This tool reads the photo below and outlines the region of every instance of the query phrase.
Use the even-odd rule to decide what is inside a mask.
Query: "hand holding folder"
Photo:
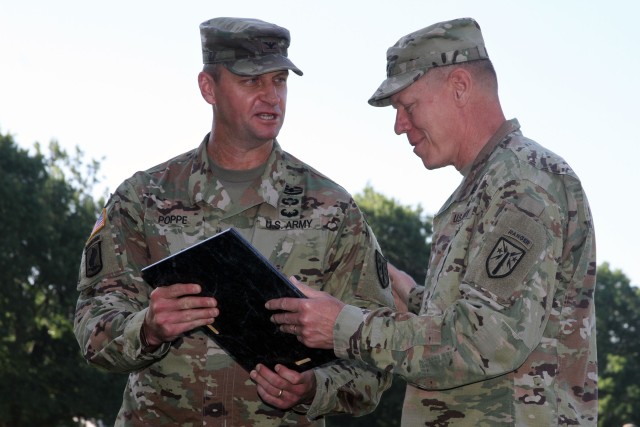
[[[301,298],[305,297],[295,286],[235,230],[231,228],[142,269],[142,278],[153,287],[169,285],[176,283],[196,283],[201,285],[203,294],[217,298],[220,313],[213,324],[202,329],[241,366],[250,372],[259,362],[273,370],[277,363],[300,372],[337,359],[332,350],[310,349],[299,342],[295,336],[279,331],[278,326],[269,321],[273,312],[265,308],[266,301],[278,298]]]

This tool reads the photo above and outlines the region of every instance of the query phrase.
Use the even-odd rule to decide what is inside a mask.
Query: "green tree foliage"
[[[385,256],[392,264],[411,275],[421,285],[424,281],[430,253],[430,246],[429,239],[432,233],[432,219],[424,214],[422,207],[418,205],[415,209],[410,206],[405,206],[393,199],[377,192],[368,184],[363,190],[362,194],[356,194],[354,198],[365,215],[376,236]]]
[[[430,251],[429,239],[432,233],[432,226],[431,219],[424,214],[420,205],[414,209],[409,206],[403,206],[397,201],[374,191],[372,187],[367,185],[361,194],[353,195],[375,234],[385,256],[392,264],[408,273],[420,284],[424,282]],[[395,375],[391,388],[384,393],[379,405],[373,413],[362,417],[340,416],[327,418],[327,427],[338,426],[387,427],[400,426],[401,415],[406,386],[405,380]]]
[[[111,425],[120,404],[126,376],[104,373],[88,365],[82,358],[72,331],[73,316],[77,294],[75,287],[81,251],[103,201],[94,201],[90,193],[97,180],[98,162],[84,164],[79,149],[71,156],[52,141],[45,156],[38,144],[34,155],[17,147],[11,136],[0,134],[0,278],[2,285],[0,296],[0,427],[43,426],[72,426],[73,418],[100,419]],[[599,369],[599,426],[617,426],[634,422],[640,425],[640,341],[637,337],[640,327],[640,288],[631,286],[627,277],[620,271],[611,271],[607,262],[598,267],[596,298]],[[424,215],[420,206],[414,209],[381,195],[368,186],[356,198],[376,235],[385,255],[393,264],[409,273],[420,283],[424,280],[430,251],[431,219]],[[344,416],[327,418],[328,426],[365,426],[390,427],[399,425],[406,382],[397,376],[374,413],[360,418]]]
[[[628,278],[619,270],[611,271],[608,263],[603,263],[598,269],[595,299],[596,303],[598,359],[599,369],[599,426],[621,426],[626,423],[640,424],[640,340],[638,336],[640,329],[640,288],[631,286]]]
[[[80,150],[71,157],[54,142],[50,144],[48,155],[44,155],[36,143],[36,154],[32,155],[16,146],[11,135],[0,135],[0,260],[0,277],[3,289],[0,295],[0,415],[0,426],[73,426],[72,417],[98,417],[108,420],[118,411],[124,378],[104,374],[88,366],[81,356],[71,328],[77,295],[75,288],[81,252],[99,207],[89,193],[96,180],[97,162],[83,166]]]

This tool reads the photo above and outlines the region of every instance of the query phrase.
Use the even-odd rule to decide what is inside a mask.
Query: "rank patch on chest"
[[[501,236],[487,258],[486,263],[486,270],[489,278],[502,278],[511,274],[517,265],[526,253],[526,250],[520,246]]]

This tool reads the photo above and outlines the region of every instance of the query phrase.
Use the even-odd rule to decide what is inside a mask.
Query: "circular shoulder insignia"
[[[390,281],[388,271],[387,263],[387,259],[382,255],[380,251],[376,249],[375,255],[376,265],[376,269],[379,281],[382,288],[386,289],[389,285]]]

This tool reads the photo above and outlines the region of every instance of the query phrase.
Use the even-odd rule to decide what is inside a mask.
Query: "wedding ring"
[[[277,396],[275,397],[279,397],[278,398],[282,396],[283,392],[283,388],[282,390],[281,388]]]

